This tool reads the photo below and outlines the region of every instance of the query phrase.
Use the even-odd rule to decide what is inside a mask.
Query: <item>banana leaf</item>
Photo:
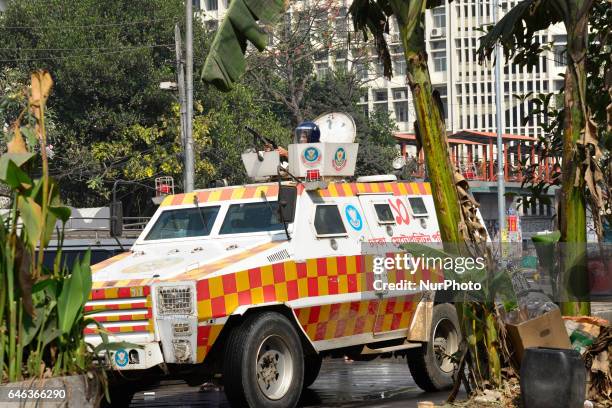
[[[258,23],[273,24],[285,11],[287,4],[284,0],[232,0],[225,17],[216,34],[205,62],[201,76],[203,80],[212,84],[222,91],[229,91],[235,83],[245,71],[246,67],[245,53],[247,48],[247,41],[251,43],[260,51],[264,50],[268,42],[268,35]]]
[[[479,38],[480,46],[477,52],[481,62],[489,57],[493,51],[497,42],[501,43],[509,56],[512,56],[517,49],[530,47],[532,41],[533,33],[547,28],[551,25],[563,21],[564,17],[567,13],[567,8],[564,4],[566,0],[523,0],[515,6],[485,35]]]
[[[72,328],[76,318],[84,305],[91,290],[91,272],[89,263],[90,259],[90,254],[88,250],[82,261],[77,259],[74,264],[71,275],[65,281],[58,299],[58,305],[59,327],[62,333],[66,334],[70,332]]]

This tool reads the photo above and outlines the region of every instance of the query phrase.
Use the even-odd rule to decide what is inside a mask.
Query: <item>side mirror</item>
[[[286,223],[290,223],[294,222],[296,205],[297,199],[297,187],[293,186],[281,185],[279,189],[278,197],[279,209],[279,214],[282,221]]]
[[[123,210],[121,201],[116,201],[111,203],[110,208],[110,237],[121,237],[123,230]]]

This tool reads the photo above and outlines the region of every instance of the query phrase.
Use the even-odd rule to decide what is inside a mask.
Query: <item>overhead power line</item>
[[[176,21],[178,18],[165,18],[161,19],[153,19],[119,23],[93,24],[71,25],[58,25],[36,26],[0,26],[0,29],[10,30],[31,29],[39,29],[43,30],[54,29],[70,29],[81,28],[104,27],[131,26],[136,25],[142,25],[160,22],[169,21]]]
[[[113,51],[102,52],[96,53],[88,53],[76,54],[61,56],[38,57],[32,58],[1,59],[0,58],[0,63],[15,62],[30,62],[34,61],[57,60],[62,60],[78,58],[86,58],[105,55],[118,54],[126,52],[134,51],[142,49],[155,48],[167,48],[170,50],[174,50],[174,44],[156,44],[152,45],[148,45],[131,47],[127,47],[123,49],[116,49]]]
[[[20,48],[22,47],[14,48],[4,48],[0,47],[0,51],[13,51],[17,52],[22,51],[61,51],[98,50],[116,50],[129,49],[137,47],[143,47],[158,46],[158,44],[150,44],[152,45],[135,46],[115,47],[117,46],[107,47],[88,47],[66,48]],[[159,44],[160,46],[164,46],[166,44]]]

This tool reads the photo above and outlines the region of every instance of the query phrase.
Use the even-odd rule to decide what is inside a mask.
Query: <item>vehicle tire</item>
[[[265,312],[250,316],[229,334],[224,358],[223,377],[227,399],[233,407],[269,408],[292,408],[296,406],[302,390],[304,370],[304,358],[300,338],[292,324],[281,314],[274,312]]]
[[[307,388],[315,382],[319,374],[322,363],[322,359],[320,355],[316,354],[305,355],[304,362],[304,373],[303,388]]]
[[[413,378],[417,385],[425,391],[437,391],[450,388],[453,384],[452,376],[456,366],[448,356],[458,351],[461,338],[460,326],[454,305],[445,303],[434,306],[432,319],[431,340],[420,347],[408,351],[408,365]]]
[[[100,403],[100,408],[127,408],[130,406],[132,399],[137,392],[133,388],[127,387],[110,387],[109,392],[110,402],[106,400],[106,396],[104,395]]]

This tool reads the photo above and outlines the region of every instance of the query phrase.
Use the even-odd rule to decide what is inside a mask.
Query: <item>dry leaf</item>
[[[39,71],[33,72],[31,76],[31,94],[29,102],[32,112],[37,119],[40,120],[40,108],[45,105],[52,87],[53,81],[48,71],[40,70]]]
[[[14,126],[13,137],[11,141],[7,145],[8,153],[28,153],[27,147],[23,138],[21,135],[19,122],[16,122]]]

